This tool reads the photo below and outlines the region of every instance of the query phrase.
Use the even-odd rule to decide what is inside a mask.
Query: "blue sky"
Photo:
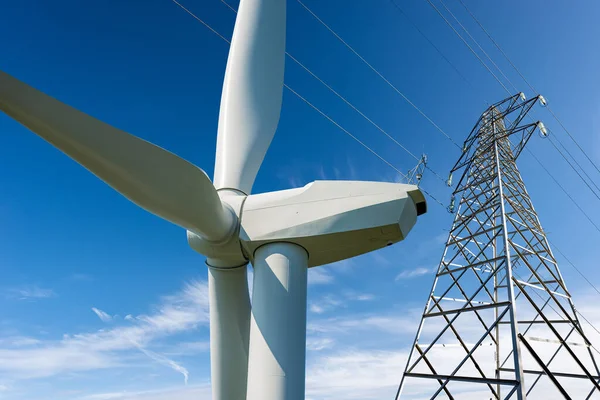
[[[137,208],[54,148],[5,116],[0,114],[0,187],[0,272],[0,399],[124,399],[209,398],[208,338],[204,258],[188,247],[184,231]],[[0,69],[96,117],[177,153],[212,174],[220,95],[228,48],[225,42],[169,0],[138,2],[60,0],[11,2],[0,0],[0,35],[3,39]],[[405,242],[372,254],[310,271],[307,396],[315,399],[392,397],[403,369],[406,349],[410,344],[453,216],[429,199],[429,209]],[[470,87],[388,1],[306,0],[306,4],[457,142],[462,143],[486,105],[508,96],[424,0],[399,1],[406,13],[471,83]],[[541,1],[492,3],[465,1],[530,81],[544,95],[588,154],[599,164],[600,103],[598,96],[600,57],[595,50],[600,4],[592,0],[569,3]],[[427,153],[431,167],[444,177],[459,155],[450,142],[294,0],[288,4],[288,51],[410,150]],[[395,171],[391,169],[287,90],[277,133],[253,188],[255,193],[300,186],[317,179],[396,180]],[[539,166],[525,153],[518,164],[548,235],[593,282],[600,281],[594,251],[600,235]],[[415,164],[409,156],[288,58],[285,82],[400,169],[407,170]],[[529,146],[600,226],[598,202],[548,143],[536,136]],[[236,15],[219,0],[189,0],[181,3],[229,39]],[[529,96],[533,95],[455,0],[447,0],[448,5],[517,86]],[[561,269],[569,286],[592,317],[600,316],[588,285],[564,262]],[[422,186],[446,204],[451,191],[427,172]],[[576,149],[545,109],[535,112],[575,154]],[[585,164],[596,181],[600,174]]]

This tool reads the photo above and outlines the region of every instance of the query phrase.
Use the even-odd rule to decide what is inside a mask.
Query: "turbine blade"
[[[241,0],[228,59],[221,101],[214,182],[217,188],[232,188],[250,194],[257,173],[275,133],[279,119],[281,107],[284,74],[286,17],[286,0]]]
[[[202,170],[183,159],[155,145],[113,127],[57,100],[0,71],[0,109],[72,158],[131,201],[148,211],[210,240],[219,240],[227,235],[233,223],[233,214],[223,206],[211,181]]]

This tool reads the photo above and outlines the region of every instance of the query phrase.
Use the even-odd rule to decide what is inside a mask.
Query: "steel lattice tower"
[[[600,398],[599,371],[589,342],[578,319],[573,303],[516,164],[516,160],[537,128],[545,137],[546,131],[542,123],[525,124],[523,120],[535,103],[544,101],[541,96],[528,100],[520,93],[489,107],[481,116],[465,142],[462,153],[450,176],[462,173],[452,197],[451,212],[456,206],[456,214],[418,330],[396,398],[492,399],[577,399]]]

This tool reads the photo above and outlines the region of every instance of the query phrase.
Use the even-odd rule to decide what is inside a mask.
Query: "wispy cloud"
[[[334,279],[333,275],[321,268],[317,267],[315,268],[310,268],[308,272],[308,284],[311,285],[328,284],[333,283]]]
[[[347,307],[349,302],[357,302],[370,301],[375,298],[373,294],[359,293],[347,290],[349,291],[343,291],[341,295],[328,294],[314,300],[309,300],[309,312],[317,314],[321,314],[332,311],[341,307]]]
[[[79,397],[78,400],[168,400],[172,399],[183,400],[211,399],[211,395],[210,384],[208,382],[198,385],[191,385],[183,387],[173,387],[157,390],[126,391],[118,392],[106,392],[87,395],[83,397]]]
[[[41,287],[37,285],[27,285],[19,287],[11,288],[4,290],[7,297],[21,300],[34,299],[38,299],[56,297],[57,295],[52,289],[46,288]]]
[[[399,372],[405,364],[407,353],[403,351],[385,350],[347,350],[320,358],[308,365],[307,376],[307,398],[327,400],[332,399],[367,399],[392,398],[399,381]]]
[[[43,340],[32,346],[6,346],[0,342],[0,375],[16,379],[54,376],[59,374],[127,366],[127,355],[139,350],[139,345],[146,349],[158,340],[174,334],[193,330],[199,326],[208,324],[209,319],[208,308],[208,290],[205,282],[195,281],[188,284],[178,293],[163,298],[155,312],[133,317],[123,325],[107,329],[102,329],[95,332],[66,335],[60,340]],[[176,367],[170,364],[171,369]]]
[[[166,347],[162,352],[163,354],[171,356],[188,356],[206,352],[210,349],[210,343],[208,340],[202,341],[197,341],[179,342],[175,344],[166,346]]]
[[[99,317],[101,321],[105,322],[109,322],[112,321],[113,317],[104,311],[94,307],[92,307],[91,310]]]
[[[334,339],[330,338],[322,338],[310,337],[307,338],[306,347],[308,351],[319,351],[331,348],[335,343]]]
[[[346,290],[342,292],[344,298],[349,301],[370,301],[375,299],[375,295],[368,293],[363,293],[357,292],[353,290]]]
[[[396,281],[414,278],[430,274],[435,270],[431,268],[420,267],[410,270],[405,270],[398,274],[395,278]]]
[[[181,365],[170,359],[164,356],[144,348],[135,342],[136,347],[144,354],[153,360],[174,370],[180,373],[184,376],[184,382],[186,386],[188,382],[189,374],[187,369]]]
[[[335,296],[331,295],[327,295],[315,301],[311,301],[309,305],[309,310],[313,313],[320,314],[332,310],[341,306],[344,304],[342,301]]]

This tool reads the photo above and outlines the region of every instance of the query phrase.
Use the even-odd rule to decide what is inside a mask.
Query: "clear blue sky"
[[[137,208],[54,148],[4,115],[0,115],[0,224],[0,399],[106,399],[166,399],[172,396],[206,398],[209,377],[204,289],[206,270],[203,257],[188,248],[184,231]],[[220,95],[228,48],[225,42],[169,0],[134,1],[0,1],[0,69],[96,117],[181,155],[212,175]],[[429,210],[405,242],[371,255],[312,271],[309,299],[308,395],[315,399],[340,398],[358,392],[361,398],[390,396],[403,368],[403,355],[414,335],[416,316],[425,301],[452,217],[429,198]],[[475,87],[470,87],[387,0],[306,0],[306,4],[452,137],[461,144],[486,105],[508,96],[424,0],[397,0],[406,13]],[[597,50],[599,3],[592,0],[576,2],[527,1],[487,2],[465,1],[534,86],[544,95],[589,155],[600,164],[600,102],[598,98],[600,59]],[[457,149],[294,0],[288,2],[287,50],[413,152],[427,152],[431,167],[445,176],[458,156]],[[395,172],[286,90],[279,128],[253,189],[255,193],[299,186],[317,179],[395,180]],[[518,164],[548,235],[594,282],[599,282],[596,249],[600,234],[526,153]],[[403,171],[412,167],[415,161],[288,58],[285,82]],[[535,137],[529,145],[600,226],[599,200],[592,196],[547,141]],[[226,37],[231,37],[235,14],[218,0],[189,0],[182,3]],[[446,2],[519,89],[533,95],[455,0]],[[586,299],[590,289],[571,268],[563,263],[562,271],[573,293]],[[422,186],[447,205],[451,192],[427,172]],[[535,111],[565,144],[569,140],[546,110]],[[380,371],[371,378],[352,379],[357,371]],[[589,164],[584,164],[597,183],[600,176]],[[184,369],[190,374],[187,387],[181,374]],[[165,324],[175,314],[186,318]]]

